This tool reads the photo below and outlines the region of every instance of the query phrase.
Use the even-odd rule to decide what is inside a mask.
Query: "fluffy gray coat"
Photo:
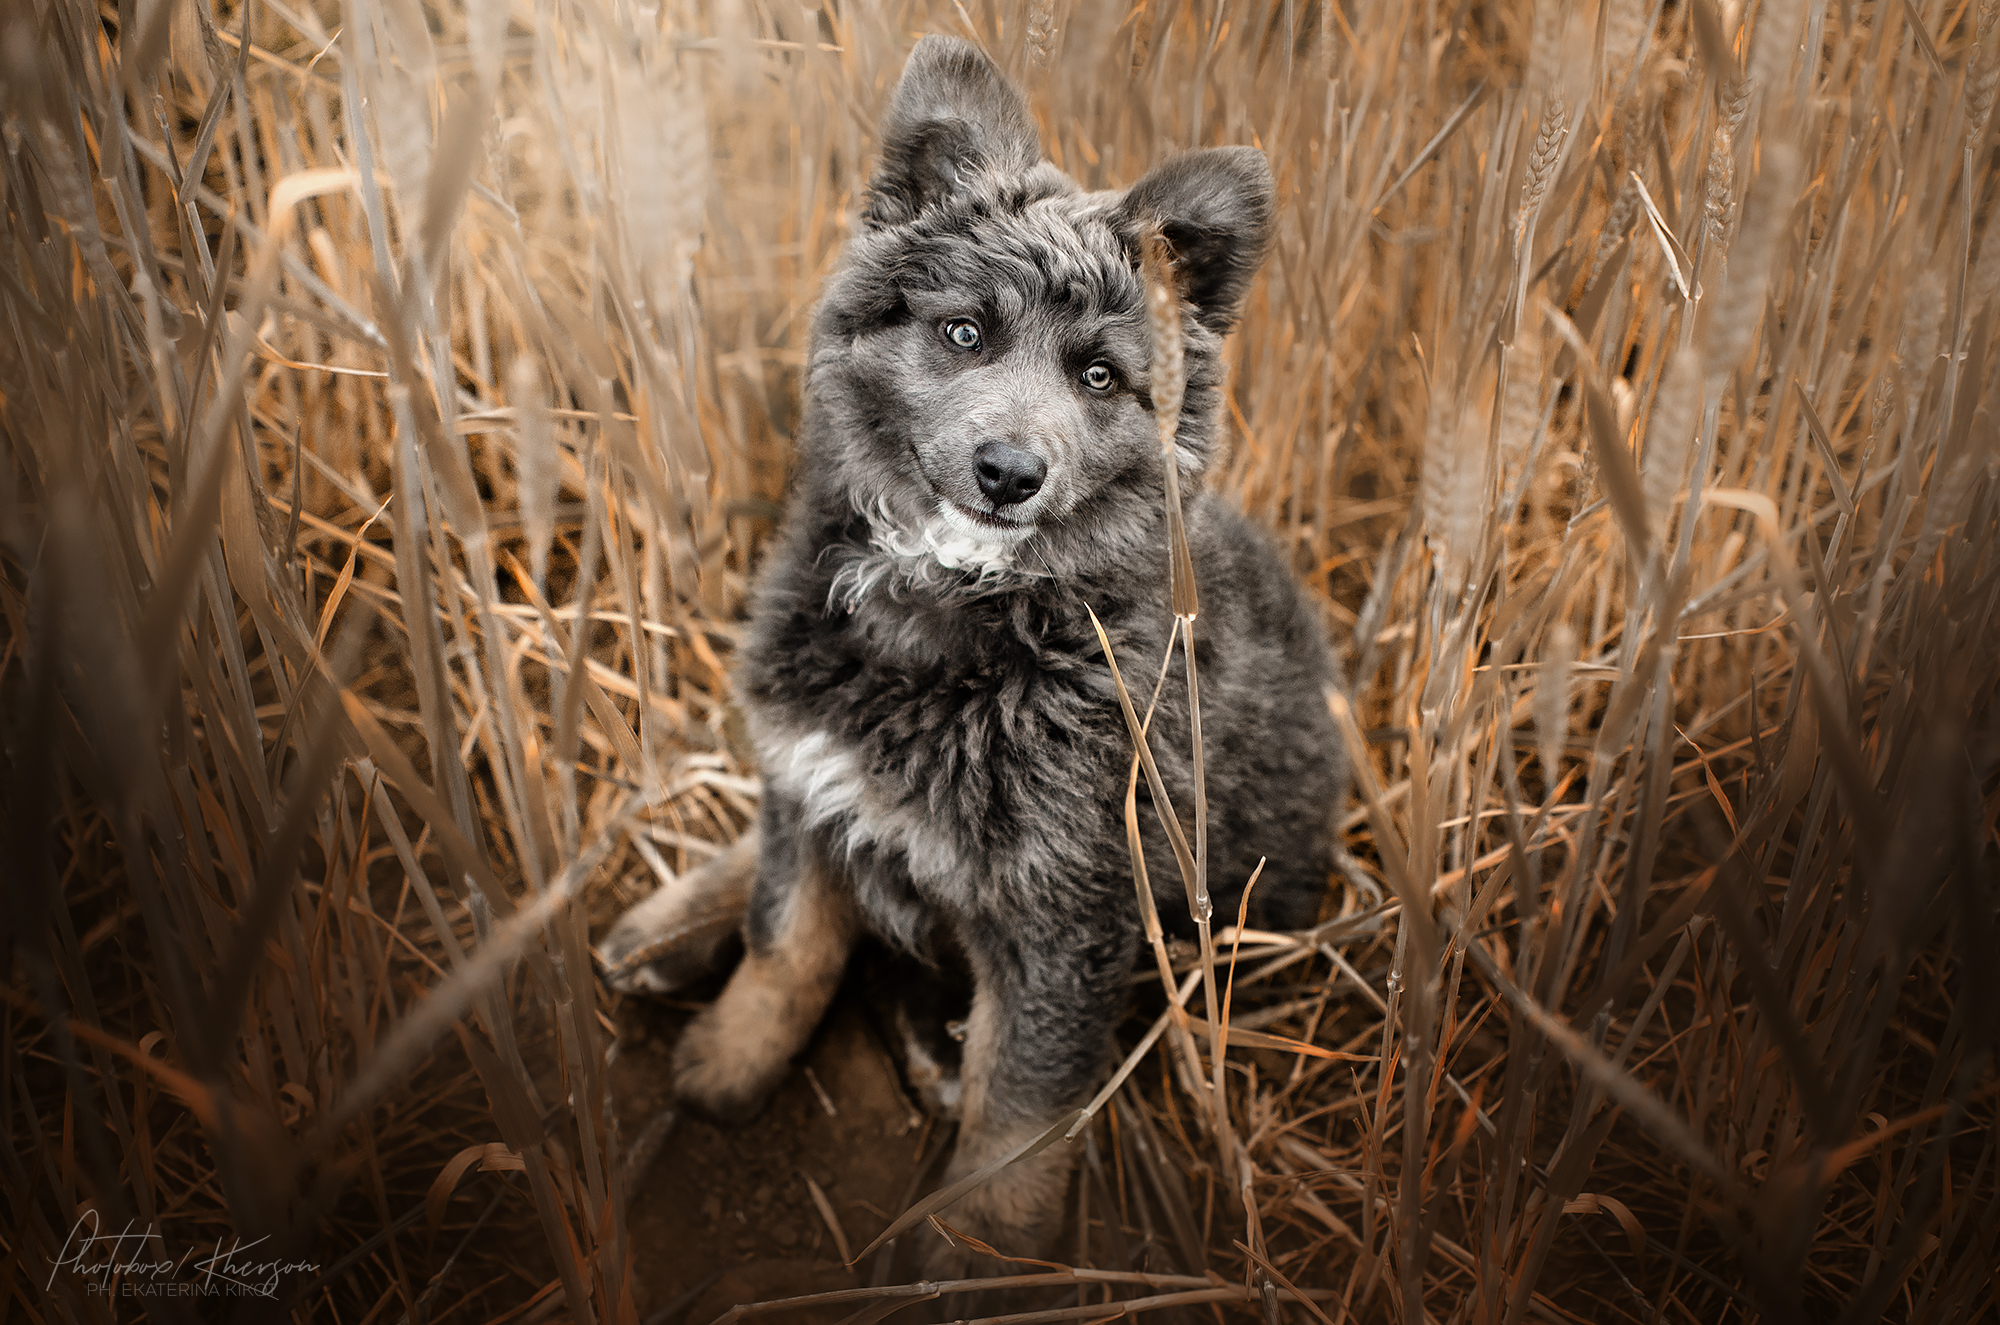
[[[791,508],[760,584],[736,679],[766,780],[758,832],[697,879],[634,908],[600,949],[627,988],[672,987],[712,953],[713,917],[742,907],[746,955],[720,999],[688,1028],[676,1056],[684,1099],[723,1118],[756,1107],[811,1034],[863,929],[929,961],[963,962],[972,979],[954,1176],[985,1164],[1080,1104],[1099,1080],[1142,935],[1121,808],[1133,752],[1087,606],[1101,619],[1142,706],[1171,636],[1163,463],[1149,390],[1149,339],[1136,253],[1142,234],[1156,225],[1171,244],[1185,302],[1186,388],[1176,452],[1202,606],[1197,638],[1210,821],[1209,872],[1219,918],[1234,920],[1244,881],[1266,859],[1249,912],[1264,927],[1299,927],[1314,921],[1330,864],[1332,817],[1346,785],[1324,699],[1336,676],[1320,619],[1265,536],[1201,484],[1215,454],[1221,344],[1264,253],[1273,203],[1262,155],[1240,147],[1183,154],[1122,193],[1088,193],[1043,159],[1023,98],[974,47],[934,36],[917,44],[893,99],[864,219],[815,316]],[[1001,1172],[942,1218],[1004,1251],[1034,1255],[1058,1232],[1068,1160],[1061,1145]],[[1187,698],[1177,676],[1164,687],[1150,742],[1171,797],[1186,815],[1193,807]],[[1186,899],[1160,819],[1141,793],[1143,837],[1160,914],[1171,929],[1191,931]],[[962,1255],[937,1242],[925,1267],[937,1278],[963,1270]]]

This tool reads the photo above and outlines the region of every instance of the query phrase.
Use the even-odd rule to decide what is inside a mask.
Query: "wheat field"
[[[743,831],[759,792],[727,670],[760,549],[783,506],[811,302],[861,208],[876,119],[913,38],[936,30],[977,40],[1027,91],[1052,159],[1090,188],[1125,186],[1174,149],[1250,142],[1279,181],[1278,237],[1229,351],[1227,464],[1209,480],[1274,530],[1321,601],[1352,681],[1337,709],[1358,773],[1324,923],[1295,936],[1217,929],[1212,952],[1162,951],[1125,1033],[1126,1069],[1079,1134],[1078,1216],[1060,1263],[1013,1264],[1009,1319],[1520,1322],[2000,1320],[2000,722],[2000,246],[1996,0],[1579,0],[1531,5],[1380,0],[1066,0],[793,4],[751,0],[14,0],[0,17],[6,250],[0,268],[0,635],[6,956],[4,1319],[705,1322],[696,1285],[650,1279],[628,1208],[674,1183],[659,1134],[620,1121],[606,1066],[617,1027],[589,947],[609,918]],[[168,1261],[238,1238],[278,1267],[241,1301],[126,1290],[196,1276],[66,1259],[80,1228],[157,1230]],[[725,1320],[921,1321],[949,1305],[874,1252],[829,1297],[733,1305]],[[1203,968],[1226,992],[1219,1024],[1192,993]],[[858,1246],[902,1212],[847,1213]]]

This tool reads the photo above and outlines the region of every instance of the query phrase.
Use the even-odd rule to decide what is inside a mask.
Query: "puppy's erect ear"
[[[974,172],[1017,174],[1031,170],[1041,159],[1040,141],[1023,96],[978,48],[952,37],[924,36],[914,47],[883,122],[881,156],[871,188],[864,220],[883,227],[913,220],[928,206],[965,191]]]
[[[1118,207],[1128,234],[1134,238],[1147,227],[1158,225],[1173,250],[1186,295],[1203,325],[1220,334],[1233,327],[1244,293],[1263,260],[1272,224],[1274,188],[1271,171],[1261,151],[1239,146],[1202,150],[1181,155],[1152,170],[1129,191]]]

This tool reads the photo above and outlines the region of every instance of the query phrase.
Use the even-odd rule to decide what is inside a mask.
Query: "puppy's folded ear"
[[[881,156],[871,187],[864,220],[877,227],[913,221],[928,206],[964,193],[975,173],[1019,174],[1030,170],[1042,159],[1039,138],[1024,97],[977,47],[953,38],[933,35],[922,38],[912,51],[883,123]]]
[[[1240,145],[1186,153],[1163,164],[1142,178],[1125,196],[1118,208],[1128,240],[1135,241],[1144,229],[1157,225],[1173,250],[1185,297],[1193,304],[1203,325],[1220,334],[1233,326],[1247,287],[1263,260],[1272,224],[1274,188],[1271,171],[1261,151]]]

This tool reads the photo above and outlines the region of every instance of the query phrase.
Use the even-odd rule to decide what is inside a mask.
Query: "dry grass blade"
[[[1164,237],[1155,230],[1142,239],[1142,274],[1145,280],[1147,316],[1152,338],[1148,370],[1148,387],[1159,437],[1165,477],[1171,600],[1175,616],[1191,622],[1199,612],[1198,597],[1186,536],[1180,489],[1180,464],[1177,440],[1185,383],[1183,312],[1178,283],[1172,267],[1170,250]]]
[[[853,1265],[857,1259],[853,1254],[844,1228],[837,1213],[818,1183],[808,1175],[800,1174],[807,1187],[814,1205],[827,1227],[843,1264]]]
[[[1549,316],[1566,339],[1582,371],[1587,439],[1603,479],[1614,511],[1634,557],[1643,561],[1654,547],[1643,487],[1638,470],[1623,437],[1618,414],[1607,392],[1588,365],[1591,355],[1577,327],[1557,310],[1548,309]]]
[[[1187,890],[1191,912],[1196,912],[1195,862],[1152,755],[1145,731],[1122,679],[1109,638],[1094,612],[1087,608],[1112,676],[1114,686],[1139,763],[1146,776],[1148,787],[1174,850]]]
[[[1793,386],[1810,436],[1823,464],[1823,470],[1833,491],[1836,500],[1850,519],[1856,514],[1853,498],[1841,473],[1839,461],[1833,450],[1825,428],[1801,383],[1794,379]]]

